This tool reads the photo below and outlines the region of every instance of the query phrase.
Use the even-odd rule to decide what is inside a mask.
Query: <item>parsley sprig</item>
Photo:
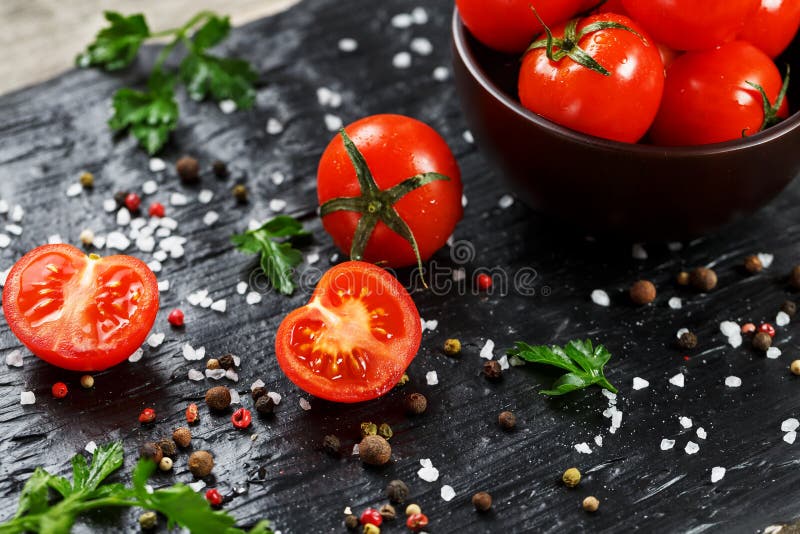
[[[591,341],[571,340],[565,347],[551,346],[532,346],[522,342],[515,343],[515,348],[509,350],[508,354],[529,362],[553,366],[569,371],[557,380],[549,390],[541,390],[541,394],[552,396],[564,395],[573,391],[584,389],[592,385],[597,385],[616,394],[618,390],[604,377],[604,367],[611,358],[610,352],[602,345],[593,346]]]
[[[152,33],[143,14],[124,15],[108,10],[104,15],[109,25],[99,31],[95,39],[75,60],[79,67],[97,67],[112,71],[127,67],[135,58],[142,44],[149,39],[171,37],[157,57],[147,84],[147,90],[142,91],[126,88],[118,90],[112,100],[114,113],[108,124],[114,132],[130,131],[150,154],[158,152],[168,140],[170,134],[177,126],[179,114],[174,88],[177,81],[183,82],[190,98],[200,101],[210,97],[217,101],[232,100],[239,109],[251,108],[255,100],[254,84],[258,76],[247,61],[213,55],[208,51],[227,37],[231,29],[229,18],[209,11],[202,11],[194,16],[181,27]],[[165,70],[165,62],[178,45],[183,45],[186,53],[176,72]]]
[[[123,465],[123,449],[121,443],[116,442],[96,448],[90,465],[85,458],[81,453],[72,458],[73,480],[53,475],[38,467],[22,489],[17,511],[13,518],[0,525],[0,533],[7,534],[34,532],[45,534],[67,534],[79,515],[90,510],[111,507],[139,507],[157,511],[167,517],[169,529],[177,525],[195,532],[215,532],[227,534],[244,534],[244,531],[235,527],[235,519],[226,512],[213,510],[205,499],[186,485],[180,484],[151,491],[145,484],[157,467],[154,462],[144,459],[139,461],[133,472],[133,486],[129,487],[119,483],[104,483],[105,479]],[[272,534],[268,521],[262,521],[250,530],[250,534]],[[59,498],[51,503],[51,491]]]
[[[293,246],[290,238],[308,236],[307,232],[299,221],[289,216],[281,215],[266,222],[259,228],[234,235],[230,238],[240,251],[247,253],[261,254],[260,263],[262,270],[276,289],[283,294],[288,295],[294,291],[295,285],[292,276],[293,269],[302,262],[302,253]]]

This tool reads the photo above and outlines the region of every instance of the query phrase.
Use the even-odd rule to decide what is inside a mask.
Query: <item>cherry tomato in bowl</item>
[[[159,306],[159,295],[156,277],[146,264],[132,256],[118,255],[101,258],[95,255],[87,256],[80,249],[64,244],[39,246],[24,255],[10,270],[3,291],[3,310],[12,332],[38,357],[58,367],[78,371],[100,371],[122,362],[143,344],[155,320]]]
[[[282,322],[277,332],[275,344],[278,363],[289,379],[300,388],[317,397],[338,402],[351,403],[369,400],[382,395],[395,386],[418,351],[422,334],[419,314],[411,298],[403,286],[387,271],[370,263],[350,261],[335,266],[324,274],[307,304],[291,312]]]
[[[746,20],[745,25],[738,38],[755,45],[773,59],[784,51],[797,33],[800,26],[800,0],[761,0],[757,12]]]

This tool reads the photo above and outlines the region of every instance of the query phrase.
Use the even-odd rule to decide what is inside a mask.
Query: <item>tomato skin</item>
[[[544,30],[531,9],[532,4],[543,21],[549,26],[565,21],[580,11],[586,2],[582,0],[540,0],[533,2],[526,0],[456,0],[456,5],[462,20],[473,36],[484,44],[495,50],[508,53],[521,53],[529,46],[535,36]]]
[[[748,85],[747,81],[761,85],[772,102],[776,99],[782,84],[782,78],[777,68],[768,56],[751,44],[743,41],[733,41],[713,50],[697,52],[688,52],[675,60],[668,70],[664,93],[660,110],[651,130],[652,141],[658,145],[669,146],[710,144],[741,138],[744,130],[748,136],[758,132],[764,118],[762,99],[759,92]],[[778,115],[785,118],[788,114],[788,106],[785,100]]]
[[[412,176],[426,172],[438,172],[450,178],[446,181],[435,181],[410,192],[394,204],[397,212],[408,225],[416,239],[422,260],[426,260],[445,244],[463,214],[461,200],[463,188],[458,164],[444,139],[427,124],[405,116],[384,114],[370,116],[350,124],[345,130],[364,157],[379,188],[385,190]],[[336,197],[357,197],[361,194],[355,170],[345,149],[341,136],[337,135],[331,141],[321,157],[317,176],[318,198],[320,205]],[[364,251],[363,260],[392,267],[401,267],[416,264],[416,257],[410,244],[382,222],[378,222]],[[322,220],[325,229],[344,253],[349,255],[355,232],[361,213],[341,211],[326,215]]]
[[[757,12],[746,20],[745,25],[738,38],[752,43],[772,58],[776,57],[787,48],[796,34],[800,25],[800,0],[761,0]]]
[[[156,277],[143,262],[130,256],[120,255],[91,259],[78,249],[65,243],[38,247],[27,253],[11,268],[3,290],[3,311],[12,332],[38,357],[58,367],[78,371],[100,371],[122,362],[143,344],[155,320],[159,304],[159,295]],[[56,268],[54,273],[48,266]]]
[[[760,1],[758,0],[623,0],[621,1],[630,16],[646,29],[655,40],[677,50],[697,50],[710,49],[735,39],[744,26],[746,18],[754,14]]]
[[[387,271],[370,263],[350,261],[333,267],[323,275],[307,304],[289,313],[282,322],[276,334],[275,349],[279,365],[288,378],[301,389],[317,397],[337,402],[350,403],[365,401],[381,396],[397,384],[419,349],[422,333],[419,314],[411,298],[403,286]],[[346,357],[357,350],[365,359],[363,376],[354,376],[347,367],[348,361],[338,361],[334,375],[329,368],[331,359],[324,360],[326,366],[312,366],[311,360],[318,357]],[[375,333],[373,321],[382,311],[385,318],[379,325],[393,335],[380,338]],[[368,295],[362,294],[366,287]]]
[[[598,7],[596,11],[598,13],[613,13],[631,18],[630,14],[625,9],[622,3],[622,0],[609,0]],[[664,67],[668,67],[671,63],[679,54],[679,52],[659,42],[656,42]]]
[[[664,84],[664,68],[657,48],[642,29],[628,17],[608,13],[582,18],[577,27],[578,31],[590,24],[602,21],[618,22],[640,33],[646,41],[629,31],[621,29],[605,29],[587,35],[580,39],[579,46],[611,73],[608,77],[578,64],[567,56],[559,62],[549,61],[543,48],[530,51],[523,57],[518,88],[521,103],[528,109],[566,127],[595,136],[634,144],[645,134],[657,112]],[[563,37],[565,24],[552,29],[554,37]]]

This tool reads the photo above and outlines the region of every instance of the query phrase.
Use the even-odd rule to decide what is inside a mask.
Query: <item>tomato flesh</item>
[[[54,365],[70,370],[95,371],[108,368],[124,360],[142,344],[153,324],[158,308],[158,290],[155,275],[143,262],[130,256],[90,257],[71,245],[58,244],[39,247],[28,253],[16,263],[8,275],[3,294],[4,313],[12,331],[34,354]]]
[[[285,374],[299,387],[317,397],[340,402],[357,402],[375,398],[385,393],[397,383],[416,354],[421,340],[421,326],[418,312],[408,293],[394,277],[383,269],[368,263],[351,261],[335,266],[323,276],[308,303],[289,314],[280,325],[276,338],[277,359]]]

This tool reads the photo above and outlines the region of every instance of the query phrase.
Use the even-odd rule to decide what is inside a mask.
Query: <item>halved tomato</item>
[[[79,371],[99,371],[120,363],[143,344],[155,320],[159,306],[159,295],[156,277],[146,264],[132,256],[118,255],[101,258],[96,255],[87,256],[80,250],[65,243],[38,247],[27,253],[12,267],[3,290],[3,310],[12,332],[37,356],[58,367]]]
[[[419,313],[405,288],[386,270],[366,262],[350,261],[333,267],[323,275],[308,303],[290,313],[282,322],[277,332],[275,345],[278,362],[287,377],[300,388],[317,397],[333,401],[350,403],[368,400],[381,396],[397,384],[418,350],[422,334]]]

